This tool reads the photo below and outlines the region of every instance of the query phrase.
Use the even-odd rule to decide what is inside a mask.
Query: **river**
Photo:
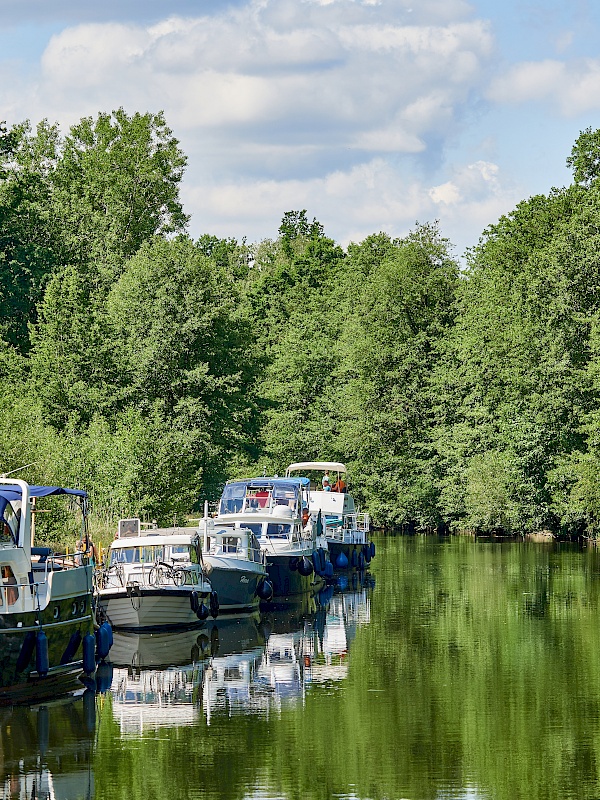
[[[365,581],[352,581],[323,597],[324,607],[308,602],[296,608],[231,620],[219,619],[194,632],[150,637],[116,634],[109,667],[102,676],[109,688],[31,708],[0,709],[0,760],[4,798],[93,798],[104,800],[181,800],[312,799],[501,800],[600,797],[600,553],[573,545],[432,537],[376,536],[377,554]]]

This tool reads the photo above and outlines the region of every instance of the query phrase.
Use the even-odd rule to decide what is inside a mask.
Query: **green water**
[[[6,776],[3,797],[31,797],[31,776],[51,774],[54,787],[68,785],[69,792],[54,796],[134,799],[167,798],[316,798],[493,799],[600,798],[600,554],[594,550],[547,544],[478,541],[468,538],[380,537],[368,584],[335,593],[324,610],[307,605],[288,612],[207,626],[202,632],[152,639],[118,638],[111,687],[90,705],[90,696],[47,708],[3,711],[0,763],[15,788],[8,792]]]

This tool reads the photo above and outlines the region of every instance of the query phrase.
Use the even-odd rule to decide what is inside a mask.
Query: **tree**
[[[28,326],[36,321],[36,306],[42,295],[46,281],[61,262],[63,255],[60,227],[51,211],[52,194],[51,177],[57,158],[58,130],[44,121],[38,125],[36,133],[32,134],[29,124],[25,123],[0,132],[0,267],[2,278],[0,285],[0,317],[2,321],[1,333],[8,342],[22,353],[27,353],[30,345]]]
[[[434,426],[432,376],[439,360],[438,345],[453,324],[458,268],[450,253],[450,245],[434,225],[420,225],[404,239],[387,242],[382,236],[369,238],[362,253],[355,249],[351,257],[368,266],[362,290],[356,297],[355,311],[344,332],[346,381],[339,386],[336,407],[341,410],[339,439],[353,468],[355,479],[361,486],[360,494],[378,522],[391,524],[410,523],[422,526],[435,526],[442,520],[438,509],[437,458],[432,441]]]
[[[101,113],[95,119],[85,118],[72,127],[62,146],[62,154],[53,177],[54,211],[62,221],[72,258],[79,263],[94,263],[104,265],[109,283],[119,274],[105,265],[119,263],[135,254],[142,244],[156,234],[162,235],[183,232],[188,221],[179,199],[179,186],[187,160],[161,113],[136,113],[130,116],[121,108],[111,114]]]
[[[567,159],[567,165],[573,169],[574,180],[576,184],[589,188],[600,174],[600,130],[594,130],[589,126],[585,131],[581,132],[572,149],[571,154]]]

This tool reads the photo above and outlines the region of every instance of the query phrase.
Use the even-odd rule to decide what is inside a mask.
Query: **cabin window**
[[[130,547],[114,548],[111,553],[111,563],[152,563],[163,558],[163,546],[151,545],[140,547]]]
[[[269,505],[269,491],[265,489],[248,488],[246,496],[246,509],[257,509],[255,510],[263,509]]]
[[[262,534],[262,523],[253,523],[247,524],[249,523],[244,522],[244,527],[250,530],[256,537],[260,538]]]
[[[0,569],[3,584],[5,588],[3,590],[0,594],[0,598],[4,603],[4,596],[6,596],[6,601],[9,606],[15,604],[19,596],[19,591],[17,587],[17,580],[10,565],[3,565]]]
[[[273,501],[275,505],[284,505],[295,511],[297,507],[298,495],[298,487],[292,484],[284,484],[286,483],[274,486],[273,491]]]
[[[291,525],[271,523],[269,523],[267,529],[267,536],[271,538],[279,538],[288,537],[291,532]]]
[[[222,553],[237,553],[241,552],[241,538],[234,536],[223,536],[221,542],[222,540]]]
[[[3,500],[4,508],[0,504],[0,544],[18,544],[18,533],[21,510],[15,511],[10,502]]]
[[[174,545],[170,547],[171,556],[171,560],[181,562],[185,561],[188,562],[190,561],[190,549],[189,545]]]

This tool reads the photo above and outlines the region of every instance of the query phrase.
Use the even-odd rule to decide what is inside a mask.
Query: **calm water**
[[[333,593],[326,608],[310,607],[214,624],[189,634],[147,637],[115,636],[110,690],[39,707],[1,710],[0,761],[3,797],[138,799],[353,798],[462,799],[600,798],[600,553],[546,544],[484,542],[466,538],[380,537],[368,582]]]

